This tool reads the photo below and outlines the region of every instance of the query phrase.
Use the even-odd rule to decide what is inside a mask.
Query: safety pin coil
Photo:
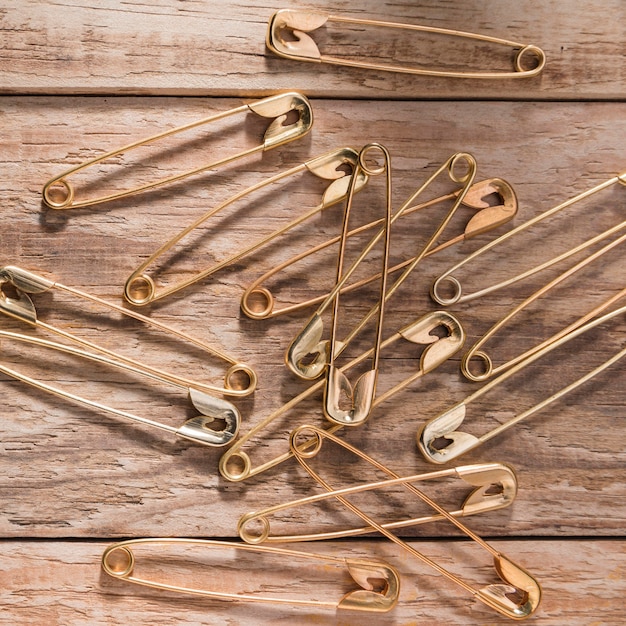
[[[519,43],[499,38],[455,30],[424,26],[332,15],[316,10],[285,9],[277,11],[270,19],[266,39],[266,46],[278,56],[295,60],[324,63],[335,65],[439,77],[497,79],[504,79],[536,76],[544,69],[546,58],[542,49],[535,45]],[[352,60],[322,54],[314,40],[307,34],[333,22],[350,25],[380,27],[417,31],[460,38],[506,46],[516,50],[513,61],[513,71],[462,71],[440,70]],[[524,69],[524,58],[534,59],[536,67]],[[289,38],[284,37],[286,32]]]
[[[211,168],[215,168],[258,152],[268,150],[302,137],[312,128],[313,116],[309,101],[304,95],[294,92],[290,92],[273,96],[198,120],[189,124],[162,132],[148,138],[139,140],[118,149],[113,150],[70,169],[48,181],[43,187],[43,201],[49,208],[56,209],[80,208],[121,198],[175,182]],[[200,166],[188,171],[170,176],[126,190],[115,192],[98,197],[75,200],[76,191],[68,177],[101,162],[147,144],[228,117],[250,111],[265,118],[275,118],[266,130],[262,143],[254,147]],[[294,123],[284,124],[290,112],[297,112],[298,118]]]
[[[102,558],[102,567],[105,572],[114,578],[157,589],[190,594],[219,599],[258,603],[342,609],[370,612],[387,612],[397,604],[400,588],[400,581],[397,570],[383,562],[371,560],[338,557],[278,548],[270,546],[255,546],[232,542],[196,539],[158,538],[128,540],[116,543],[108,547],[104,552]],[[259,555],[275,555],[284,559],[286,563],[302,560],[319,562],[322,566],[334,565],[345,568],[359,588],[345,594],[336,601],[295,598],[294,599],[247,594],[241,594],[189,587],[139,577],[134,573],[138,564],[133,549],[140,546],[155,546],[161,554],[165,546],[191,546],[195,548],[212,548],[217,549],[230,548],[242,551],[253,552]],[[382,583],[379,590],[373,583],[374,580]]]

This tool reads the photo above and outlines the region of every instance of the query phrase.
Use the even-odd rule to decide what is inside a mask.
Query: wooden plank
[[[522,99],[624,99],[626,86],[622,70],[623,55],[620,0],[596,0],[584,4],[572,2],[538,4],[529,0],[509,0],[505,2],[445,2],[430,0],[416,4],[394,0],[361,2],[358,8],[344,9],[329,1],[316,2],[316,8],[334,13],[462,30],[538,45],[545,50],[548,65],[540,78],[497,81],[444,79],[328,67],[280,59],[266,50],[264,42],[268,18],[280,6],[246,2],[184,3],[105,0],[96,7],[75,0],[42,3],[35,0],[9,0],[0,11],[0,91],[4,93],[77,94],[137,94],[258,96],[282,90],[300,89],[312,96],[387,99],[403,98]],[[359,32],[347,34],[328,50],[339,55],[356,47],[360,56],[377,54],[428,63],[435,41],[417,49],[413,40],[382,38],[374,45],[363,41]],[[464,67],[483,56],[448,39],[434,49],[434,58],[448,58]],[[309,2],[290,2],[289,8],[310,7]],[[317,41],[327,44],[323,31]]]

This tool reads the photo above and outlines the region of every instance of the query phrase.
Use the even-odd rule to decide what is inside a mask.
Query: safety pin
[[[355,166],[359,155],[350,148],[345,147],[322,155],[258,183],[236,194],[203,215],[163,245],[136,269],[127,280],[124,289],[124,298],[133,305],[144,305],[172,294],[187,287],[229,265],[242,259],[326,208],[338,202],[345,197],[351,176],[339,169],[343,165]],[[293,221],[211,267],[199,271],[191,277],[157,291],[154,281],[145,271],[156,259],[165,254],[192,231],[225,208],[243,198],[269,185],[307,170],[318,177],[332,181],[324,192],[320,203]],[[361,173],[358,177],[357,191],[367,183],[367,177]]]
[[[335,498],[400,485],[451,477],[459,478],[474,487],[462,503],[461,508],[448,512],[455,517],[463,517],[505,508],[512,504],[517,494],[517,480],[513,468],[506,464],[494,463],[461,466],[444,470],[401,477],[379,462],[363,455],[359,452],[360,457],[373,463],[375,467],[388,475],[388,479],[314,495],[297,500],[273,506],[260,511],[247,513],[240,518],[238,525],[238,532],[241,538],[248,543],[254,544],[261,543],[324,540],[332,540],[370,533],[376,530],[369,526],[315,533],[295,535],[270,535],[271,527],[268,517],[276,513]],[[383,527],[389,530],[409,527],[445,519],[439,514],[425,516],[384,523]]]
[[[589,240],[543,263],[521,273],[511,278],[468,294],[463,294],[461,282],[453,274],[461,268],[486,252],[506,241],[518,233],[567,208],[579,201],[583,200],[617,183],[626,185],[626,171],[597,185],[536,216],[504,234],[469,255],[437,278],[431,288],[431,297],[440,305],[450,305],[470,301],[516,283],[544,270],[584,250],[604,238],[618,231],[624,227],[624,222]],[[452,290],[452,295],[447,295],[441,291],[443,283],[447,283],[447,287]]]
[[[432,508],[485,550],[493,557],[495,570],[503,582],[489,585],[478,589],[436,563],[405,542],[383,525],[380,524],[342,495],[335,495],[336,499],[368,525],[414,556],[466,590],[483,603],[505,616],[514,619],[523,619],[533,614],[538,607],[541,597],[541,589],[538,583],[529,573],[491,546],[429,497],[413,485],[404,483],[406,488]],[[369,461],[369,457],[327,431],[313,426],[305,425],[295,429],[290,436],[290,448],[301,466],[320,486],[332,493],[334,488],[311,467],[307,460],[316,456],[322,447],[324,440],[328,440],[345,449]],[[304,437],[306,443],[302,446],[298,440]],[[314,445],[309,445],[313,439]]]
[[[418,25],[345,17],[314,10],[293,10],[283,9],[275,13],[270,19],[266,39],[266,46],[273,52],[279,56],[290,59],[352,67],[440,77],[497,79],[535,76],[541,72],[545,64],[545,54],[542,49],[534,45],[519,43],[499,38],[455,30]],[[381,27],[423,32],[507,46],[516,51],[513,61],[513,71],[457,71],[407,67],[399,65],[374,63],[367,61],[357,61],[322,54],[314,40],[307,34],[331,22],[360,26]],[[535,58],[536,66],[531,69],[524,69],[522,62],[524,57]],[[288,33],[289,39],[285,39],[284,32]]]
[[[460,350],[465,339],[465,333],[458,319],[445,311],[435,311],[421,317],[384,340],[381,345],[381,350],[385,350],[400,339],[426,346],[421,354],[417,371],[376,397],[373,402],[373,409],[415,381],[437,368]],[[251,458],[243,448],[246,443],[280,417],[323,388],[325,382],[323,378],[287,402],[262,420],[234,443],[221,457],[219,463],[219,472],[228,480],[237,482],[252,477],[279,465],[293,456],[290,450],[253,468]],[[344,372],[371,357],[373,349],[370,349],[341,367]],[[341,428],[342,424],[331,424],[328,432],[335,432]],[[439,336],[433,332],[439,329],[445,332],[445,336]]]
[[[245,396],[253,392],[257,383],[256,372],[249,366],[239,362],[223,352],[183,332],[168,326],[158,321],[97,297],[15,266],[6,266],[0,269],[0,311],[10,316],[36,327],[40,327],[85,347],[106,355],[110,358],[139,368],[147,374],[152,373],[172,383],[195,388],[200,391],[211,393],[216,392],[231,396]],[[42,293],[53,289],[58,289],[79,298],[87,300],[111,309],[191,344],[214,356],[226,361],[230,366],[225,374],[223,387],[192,381],[177,375],[171,374],[123,356],[42,321],[38,319],[36,308],[28,294]],[[10,297],[2,290],[2,286],[8,282],[17,290],[17,298]]]
[[[312,128],[313,116],[309,101],[302,94],[291,92],[265,98],[182,126],[159,133],[148,138],[139,140],[73,167],[48,181],[43,187],[43,202],[52,209],[66,209],[84,207],[121,198],[172,183],[212,168],[216,168],[241,158],[246,157],[258,152],[268,150],[302,137]],[[262,143],[254,147],[178,174],[173,175],[126,190],[115,192],[91,199],[75,200],[75,189],[67,177],[101,162],[129,151],[179,133],[235,115],[251,112],[266,118],[275,118],[265,132]],[[284,125],[290,112],[295,112],[299,115],[297,121]]]
[[[492,358],[482,348],[490,339],[512,319],[534,301],[542,297],[552,289],[614,248],[626,241],[626,233],[570,268],[539,289],[510,311],[485,333],[463,356],[461,362],[461,370],[465,377],[474,381],[483,381],[511,367],[544,346],[567,334],[590,319],[596,316],[626,294],[626,289],[609,299],[589,313],[550,338],[534,347],[494,368]],[[481,372],[472,372],[471,365],[473,359],[481,360]]]
[[[442,243],[426,252],[425,257],[433,255],[451,246],[499,227],[514,217],[518,208],[516,196],[512,187],[504,179],[492,178],[473,184],[463,198],[462,205],[478,211],[467,221],[464,232]],[[294,312],[321,303],[327,298],[328,294],[323,294],[303,302],[275,309],[275,298],[271,291],[263,284],[278,273],[304,259],[339,242],[341,236],[336,236],[281,263],[268,271],[248,286],[241,298],[241,310],[252,319],[266,319]],[[440,203],[454,199],[461,191],[456,191],[407,208],[402,215],[408,215]],[[380,273],[344,287],[339,293],[344,294],[360,288],[369,283],[380,278]],[[348,238],[383,224],[383,218],[358,227],[346,234]],[[395,273],[414,261],[415,256],[389,269],[388,274]],[[491,194],[497,195],[500,203],[492,206],[484,199]]]
[[[420,252],[405,268],[401,274],[389,288],[385,290],[383,299],[368,312],[341,342],[336,351],[335,357],[343,351],[379,310],[395,293],[442,234],[466,195],[474,180],[477,166],[474,158],[470,154],[461,152],[452,156],[432,174],[424,184],[407,199],[391,218],[390,225],[402,216],[406,209],[410,207],[419,196],[443,171],[447,171],[450,178],[455,182],[464,185],[456,197],[451,207]],[[323,373],[327,365],[328,346],[327,341],[320,341],[323,333],[323,321],[320,314],[330,304],[336,293],[344,285],[337,285],[328,295],[327,299],[317,310],[291,344],[287,351],[286,362],[290,370],[303,379],[313,380]],[[385,228],[381,228],[364,249],[362,254],[369,252],[385,233]],[[455,173],[455,169],[460,161],[466,161],[467,171],[460,175]],[[349,278],[349,272],[345,273],[343,283]]]
[[[0,337],[14,340],[80,357],[142,375],[160,382],[172,384],[187,391],[189,399],[201,415],[186,419],[181,427],[174,427],[120,410],[60,389],[1,365],[0,371],[20,381],[53,395],[79,404],[169,432],[181,437],[201,444],[215,447],[227,445],[236,437],[241,420],[238,410],[229,402],[207,394],[197,389],[173,382],[176,377],[166,375],[162,376],[152,371],[121,361],[117,361],[103,355],[90,353],[80,349],[39,338],[0,330]],[[223,430],[215,430],[210,426],[216,419],[224,423]]]
[[[373,612],[387,612],[397,604],[400,588],[399,575],[395,569],[384,562],[378,561],[318,554],[268,546],[252,546],[247,544],[224,541],[180,538],[150,538],[127,540],[113,544],[106,549],[102,557],[102,567],[106,573],[114,578],[156,589],[196,595],[223,600],[336,609],[343,609]],[[264,555],[276,555],[288,563],[299,560],[316,562],[326,567],[333,565],[345,568],[359,588],[347,593],[337,601],[306,599],[299,598],[293,599],[255,595],[248,593],[239,594],[157,581],[136,576],[134,572],[137,565],[133,547],[146,545],[157,547],[161,556],[165,547],[174,546],[189,546],[195,548],[227,548]],[[305,565],[308,574],[311,569]]]
[[[534,406],[503,423],[480,437],[458,430],[465,418],[468,405],[547,353],[603,323],[609,321],[619,315],[626,313],[626,305],[622,307],[577,327],[569,333],[547,344],[488,383],[462,401],[438,416],[427,421],[417,434],[418,447],[426,459],[435,463],[442,464],[456,458],[498,435],[519,422],[535,414],[602,372],[626,355],[626,347],[604,363]]]

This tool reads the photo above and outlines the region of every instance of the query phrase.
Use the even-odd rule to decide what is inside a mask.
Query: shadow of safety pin
[[[164,244],[136,269],[126,281],[124,296],[129,303],[136,305],[144,305],[172,294],[244,258],[313,216],[327,207],[337,203],[345,197],[352,174],[347,175],[340,167],[348,165],[354,170],[359,155],[350,148],[341,148],[318,157],[262,181],[236,194],[203,215],[174,237]],[[152,277],[146,273],[146,269],[195,229],[228,206],[257,191],[276,182],[306,171],[318,177],[332,181],[326,189],[319,204],[288,224],[262,238],[211,267],[199,271],[188,278],[158,290]],[[360,190],[367,182],[367,176],[359,172],[356,189]]]
[[[416,191],[411,195],[392,217],[390,226],[415,202],[415,200],[444,170],[452,180],[463,185],[463,189],[456,196],[452,205],[419,254],[406,266],[401,274],[384,293],[384,297],[365,315],[342,341],[337,344],[334,356],[337,357],[361,331],[372,318],[379,313],[380,308],[392,297],[442,234],[471,187],[476,173],[476,161],[469,153],[457,153],[451,157]],[[323,332],[323,322],[321,315],[330,304],[343,285],[337,283],[326,299],[291,343],[286,354],[286,363],[290,370],[303,379],[312,380],[320,376],[326,369],[329,353],[328,340],[322,340]],[[381,228],[364,249],[360,256],[367,254],[385,234],[386,228]],[[460,174],[454,170],[464,162],[468,170]],[[343,284],[349,278],[349,270],[342,279]]]
[[[173,183],[211,168],[215,168],[261,151],[265,151],[302,137],[311,129],[313,122],[313,114],[309,103],[305,96],[295,92],[291,92],[266,98],[163,132],[116,149],[69,169],[48,181],[43,187],[43,202],[52,209],[67,209],[84,207],[117,199]],[[75,186],[68,180],[70,176],[102,162],[137,148],[227,117],[250,112],[266,118],[275,118],[264,133],[263,143],[233,155],[224,157],[184,172],[173,175],[129,189],[118,191],[93,198],[76,198]],[[290,112],[295,112],[299,117],[294,123],[285,124]]]
[[[213,599],[292,606],[305,606],[320,609],[336,609],[371,612],[387,612],[397,604],[400,588],[400,579],[395,569],[381,561],[324,555],[266,546],[256,546],[224,541],[178,538],[149,538],[123,541],[109,546],[102,555],[102,567],[107,574],[119,580],[161,590],[195,595]],[[321,572],[327,576],[329,566],[344,567],[359,588],[348,592],[334,600],[294,597],[266,596],[259,593],[225,591],[198,588],[193,576],[189,576],[189,586],[163,580],[164,572],[169,571],[162,563],[168,560],[168,551],[174,551],[175,562],[181,563],[181,548],[193,548],[193,558],[197,561],[204,550],[220,554],[226,549],[252,554],[253,560],[268,559],[266,583],[271,586],[270,572],[277,572],[276,559],[278,560],[278,568],[301,564],[307,580],[311,577],[311,562],[319,564]],[[147,548],[156,556],[145,555],[143,559],[137,558],[135,552]],[[158,560],[157,574],[150,574],[149,562]],[[219,577],[219,566],[212,565],[210,569]],[[245,581],[250,578],[242,571]],[[180,574],[173,578],[180,580]]]
[[[367,525],[383,535],[412,555],[433,568],[450,580],[463,588],[485,604],[505,616],[514,619],[523,619],[533,614],[538,607],[541,597],[541,590],[537,581],[527,572],[504,555],[496,550],[428,496],[411,484],[405,483],[405,487],[492,556],[495,571],[503,582],[477,588],[436,563],[394,534],[391,530],[380,524],[344,496],[335,494],[335,498],[348,509],[362,519]],[[313,480],[329,492],[335,492],[334,488],[308,462],[319,453],[325,441],[329,441],[362,457],[367,458],[363,453],[356,452],[354,448],[328,432],[313,426],[301,426],[293,431],[290,437],[290,447],[296,459]]]
[[[496,228],[512,219],[517,211],[517,199],[513,189],[504,179],[492,178],[473,184],[463,198],[462,205],[478,211],[468,220],[464,232],[428,250],[424,256],[428,257],[446,248]],[[264,274],[248,286],[241,299],[241,309],[251,319],[265,319],[295,312],[322,302],[327,298],[326,294],[298,303],[275,309],[274,295],[264,283],[280,272],[304,259],[321,251],[339,242],[342,237],[336,236],[281,263]],[[458,191],[409,207],[402,212],[405,216],[443,202],[453,200],[462,190]],[[341,294],[348,293],[381,278],[379,273],[346,286],[339,290]],[[380,219],[359,227],[346,234],[348,238],[383,224],[384,219]],[[389,274],[399,271],[414,261],[415,256],[387,270]],[[485,198],[495,194],[498,198],[498,204],[490,205]]]
[[[470,293],[464,293],[460,280],[454,275],[457,271],[495,247],[507,241],[519,233],[527,229],[576,203],[618,183],[626,186],[626,172],[611,178],[600,184],[581,193],[519,225],[467,256],[461,261],[439,276],[434,282],[431,288],[431,298],[440,305],[449,305],[465,302],[476,299],[521,281],[554,265],[584,250],[605,238],[624,228],[626,222],[621,223],[567,251],[543,263],[501,282],[480,289]]]
[[[238,524],[239,535],[245,541],[252,544],[262,543],[322,540],[332,540],[374,532],[374,528],[367,526],[307,534],[271,535],[269,516],[290,509],[297,508],[342,496],[348,496],[366,491],[381,490],[391,487],[452,477],[461,479],[474,487],[462,504],[460,509],[449,511],[450,515],[457,517],[464,517],[508,507],[514,500],[517,493],[517,480],[513,469],[506,464],[490,463],[464,466],[410,476],[401,477],[382,464],[363,454],[355,448],[353,452],[390,477],[388,479],[332,491],[273,506],[260,511],[248,513],[241,517]],[[444,519],[442,515],[437,513],[429,515],[380,524],[388,530],[400,529]]]
[[[0,312],[4,313],[36,327],[42,328],[65,338],[73,342],[105,355],[119,362],[140,368],[147,374],[151,373],[164,380],[186,387],[191,387],[206,393],[220,393],[231,396],[245,396],[253,392],[256,387],[257,379],[255,371],[249,366],[239,362],[221,351],[189,335],[143,315],[84,292],[64,285],[15,266],[6,266],[0,269]],[[224,378],[224,387],[193,381],[137,362],[42,321],[38,319],[37,312],[29,294],[42,293],[56,288],[79,298],[84,299],[120,313],[186,342],[230,364]],[[2,288],[8,284],[12,285],[17,293],[17,297],[8,296]]]
[[[468,405],[552,350],[561,346],[597,326],[626,313],[626,305],[577,327],[569,333],[551,341],[522,361],[485,385],[462,401],[438,416],[427,421],[417,434],[417,446],[426,459],[435,463],[442,464],[452,460],[490,440],[525,419],[542,410],[604,371],[626,355],[626,348],[583,376],[532,407],[501,424],[492,430],[480,436],[458,430],[465,420]]]
[[[376,396],[372,406],[375,408],[412,383],[435,369],[460,350],[465,339],[465,334],[458,320],[448,312],[436,311],[425,315],[384,340],[380,345],[383,351],[401,339],[424,346],[419,362],[419,366],[415,372],[384,392]],[[231,481],[241,481],[266,471],[293,457],[293,453],[288,451],[253,468],[250,456],[243,448],[245,444],[280,417],[323,388],[325,381],[321,379],[263,419],[244,435],[238,439],[230,449],[220,458],[219,469],[222,476]],[[374,350],[370,349],[343,366],[341,370],[346,371],[371,357]],[[328,432],[335,432],[344,426],[341,424],[331,424]],[[440,337],[435,331],[442,331],[446,334]]]
[[[454,30],[418,25],[352,18],[345,16],[331,15],[321,11],[284,9],[277,12],[270,18],[266,39],[266,46],[273,52],[279,56],[290,59],[352,67],[440,77],[497,79],[535,76],[541,72],[545,64],[545,53],[539,47],[489,36]],[[364,59],[362,54],[359,61],[342,57],[329,56],[322,53],[313,39],[307,34],[331,23],[336,23],[366,28],[359,29],[367,33],[368,27],[392,29],[392,33],[400,29],[417,32],[421,32],[510,47],[514,53],[512,70],[455,70],[424,67],[411,67],[402,65],[374,63]],[[525,57],[534,63],[534,67],[525,69]]]

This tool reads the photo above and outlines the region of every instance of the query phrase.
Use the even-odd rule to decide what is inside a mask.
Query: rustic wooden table
[[[0,130],[2,139],[0,196],[6,221],[1,236],[1,262],[29,269],[119,303],[123,283],[140,261],[204,211],[250,184],[337,147],[382,142],[392,155],[394,207],[398,205],[454,152],[469,151],[478,161],[478,179],[500,177],[513,184],[520,203],[515,225],[621,172],[626,166],[624,3],[618,1],[539,3],[528,0],[424,2],[290,3],[355,15],[472,31],[539,45],[548,56],[545,71],[536,78],[497,81],[432,78],[300,63],[274,57],[264,46],[266,24],[275,7],[253,0],[54,2],[8,0],[0,10]],[[0,448],[0,624],[355,624],[364,619],[358,613],[213,601],[135,587],[107,576],[100,569],[100,554],[114,540],[133,537],[237,538],[237,520],[246,512],[320,491],[293,460],[247,481],[229,482],[217,471],[222,449],[205,447],[55,398],[3,375],[4,415]],[[626,592],[626,431],[624,427],[624,365],[619,363],[571,395],[460,459],[462,463],[505,461],[517,469],[520,493],[511,507],[467,519],[467,525],[538,577],[545,594],[532,624],[623,624],[622,598]],[[40,199],[43,183],[70,166],[137,139],[285,90],[298,90],[310,97],[316,122],[306,138],[175,185],[103,205],[66,211],[47,210]],[[306,387],[283,366],[283,352],[306,318],[303,313],[265,321],[250,320],[239,310],[242,291],[252,280],[290,255],[339,231],[341,204],[302,224],[293,235],[142,311],[220,347],[254,366],[260,378],[255,394],[239,402],[243,434]],[[418,427],[479,387],[459,374],[460,354],[378,407],[366,425],[340,435],[402,475],[432,470],[414,443]],[[401,572],[402,588],[398,606],[368,624],[503,624],[507,621],[387,540],[372,538],[305,545],[308,551],[384,558]],[[156,387],[138,387],[130,378],[4,340],[3,364],[124,409],[177,426],[186,415],[185,398]],[[476,433],[525,409],[615,353],[624,342],[624,320],[619,318],[544,358],[473,407],[470,425]],[[56,291],[34,296],[39,318],[156,364],[216,380],[220,363],[119,318]],[[624,188],[616,184],[497,251],[464,277],[473,285],[502,279],[618,223],[624,207]],[[171,262],[164,280],[187,275],[319,202],[320,186],[303,179],[217,218]],[[536,303],[493,344],[503,359],[546,337],[624,287],[624,258],[618,247]],[[159,159],[155,153],[131,173],[141,182],[258,141],[267,123],[250,114]],[[266,566],[244,555],[220,569],[199,550],[188,558],[207,567],[214,584],[286,591],[296,597],[332,592],[307,569],[294,568],[286,584],[275,563]],[[436,308],[427,293],[434,277],[497,235],[488,232],[422,262],[387,307],[386,334]],[[400,531],[416,548],[475,583],[494,582],[488,559],[462,541],[451,524],[435,523]],[[558,272],[553,271],[480,300],[451,308],[466,329],[468,347],[507,311]],[[324,424],[318,396],[283,417],[246,448],[255,463],[286,451],[289,430],[302,423]],[[277,280],[276,291],[287,302],[317,295],[333,283],[334,252]],[[397,261],[420,249],[444,213],[435,207],[392,233],[392,258]],[[282,520],[281,531],[300,533],[354,521],[340,506],[327,505]],[[381,390],[414,371],[420,348],[401,346],[381,359]],[[339,452],[319,467],[339,481],[374,479],[376,475]],[[377,180],[355,200],[356,221],[380,215],[383,185]],[[416,509],[414,502],[396,497],[372,500],[370,513],[382,519]],[[366,42],[364,55],[412,57],[414,50],[404,41]],[[344,324],[366,309],[376,293],[373,287],[345,300]],[[453,481],[428,485],[432,497],[452,504],[461,492]],[[469,66],[476,58],[450,40],[444,51]],[[352,50],[359,32],[328,44]],[[7,317],[5,328],[45,336]],[[174,576],[185,564],[172,562]],[[343,579],[338,593],[351,588]]]

